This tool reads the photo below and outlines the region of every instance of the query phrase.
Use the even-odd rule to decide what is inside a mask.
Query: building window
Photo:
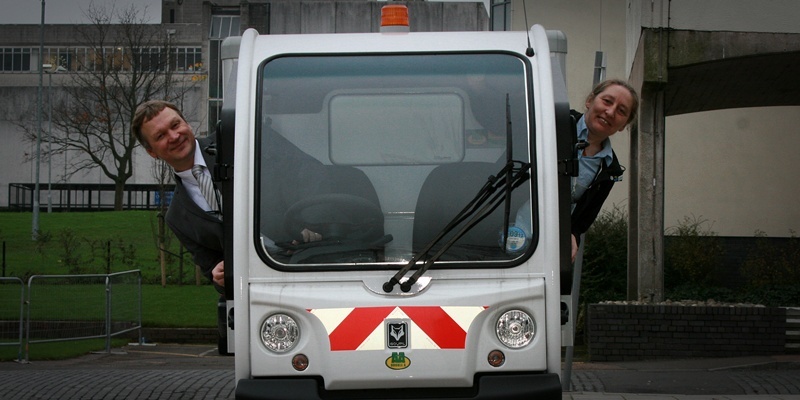
[[[490,30],[495,31],[507,31],[511,30],[511,0],[492,0],[491,7],[491,18],[490,16],[491,25]]]
[[[116,70],[131,70],[131,60],[126,59],[125,54],[125,50],[121,48],[106,48],[98,49],[87,47],[68,48],[64,47],[52,47],[50,48],[45,48],[42,59],[44,64],[51,64],[55,67],[60,67],[68,71],[97,71],[106,67],[110,67]],[[152,63],[150,57],[157,56],[157,52],[151,55],[151,51],[147,50],[140,55],[136,61],[140,68],[149,68]]]
[[[2,55],[2,64],[0,67],[4,72],[31,71],[31,48],[1,48],[0,52]]]
[[[62,67],[70,71],[98,71],[104,68],[111,68],[115,70],[128,71],[135,69],[142,71],[162,71],[169,70],[175,72],[193,73],[203,67],[201,47],[173,47],[169,49],[169,59],[165,57],[167,49],[160,47],[151,47],[134,49],[107,47],[100,49],[86,47],[80,48],[45,48],[43,60],[48,63]]]
[[[171,70],[179,72],[194,72],[202,69],[203,65],[201,48],[197,47],[180,47],[172,49],[171,62]]]
[[[25,72],[38,71],[36,59],[40,59],[42,64],[51,64],[54,68],[59,67],[67,71],[99,71],[105,68],[123,71],[130,71],[134,68],[141,71],[163,71],[167,68],[164,49],[155,47],[138,49],[131,58],[129,49],[108,47],[100,49],[85,47],[70,48],[62,47],[45,48],[41,58],[37,57],[39,53],[38,48],[0,48],[0,72]],[[176,47],[169,50],[169,67],[171,71],[193,73],[203,69],[202,52],[201,47]]]
[[[223,39],[232,36],[240,36],[240,16],[236,15],[214,15],[212,17],[209,36],[210,39]]]
[[[156,48],[145,48],[140,50],[138,60],[134,60],[134,67],[141,71],[156,71],[163,70],[163,65],[164,61],[162,57],[160,49]]]

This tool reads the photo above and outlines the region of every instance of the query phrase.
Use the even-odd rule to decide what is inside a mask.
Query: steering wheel
[[[383,236],[383,212],[377,204],[358,196],[338,193],[313,196],[297,202],[288,209],[285,214],[284,229],[295,238],[305,228],[322,235],[323,239],[368,241]]]

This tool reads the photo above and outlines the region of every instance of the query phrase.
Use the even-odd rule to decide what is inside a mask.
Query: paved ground
[[[100,353],[63,361],[36,361],[28,363],[0,362],[0,399],[15,399],[103,400],[108,399],[142,400],[151,399],[232,399],[234,392],[234,358],[218,356],[216,346],[186,345],[159,345],[143,346],[133,345],[113,350],[111,354]]]
[[[615,400],[620,399],[775,399],[800,399],[800,355],[741,357],[733,358],[680,360],[641,362],[597,363],[574,363],[571,379],[573,391],[564,393],[564,399],[580,400],[589,399]]]
[[[0,399],[58,399],[62,400],[153,399],[232,399],[234,392],[234,361],[232,357],[219,357],[214,346],[169,345],[160,344],[153,346],[126,346],[109,354],[93,354],[75,359],[62,361],[41,361],[28,363],[0,362]],[[800,400],[800,355],[787,356],[681,360],[672,361],[608,363],[574,363],[571,378],[572,390],[564,393],[563,400],[651,400],[674,399],[684,400],[767,399]]]

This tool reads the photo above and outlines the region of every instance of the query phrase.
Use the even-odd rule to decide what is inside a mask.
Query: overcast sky
[[[45,0],[45,23],[60,24],[88,23],[83,14],[90,4],[113,6],[118,10],[125,10],[133,3],[140,12],[146,12],[145,17],[149,22],[156,23],[160,22],[161,0]],[[0,0],[0,24],[39,24],[41,20],[41,10],[42,2],[35,0]]]
[[[161,14],[161,0],[45,0],[45,24],[66,24],[85,23],[89,22],[83,15],[91,3],[113,6],[118,10],[124,10],[133,3],[140,12],[145,12],[145,18],[152,23],[160,23]],[[39,24],[41,20],[41,0],[0,0],[0,24]],[[485,6],[489,7],[489,0],[470,0],[483,2]],[[441,1],[464,1],[462,0],[437,0]]]

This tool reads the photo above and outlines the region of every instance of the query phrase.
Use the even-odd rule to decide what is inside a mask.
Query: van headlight
[[[268,350],[278,353],[283,353],[292,349],[296,344],[300,337],[300,329],[296,321],[288,315],[280,313],[267,317],[261,326],[260,336],[263,343]]]
[[[531,316],[525,312],[520,310],[511,310],[502,314],[498,319],[496,325],[496,334],[501,343],[512,349],[521,348],[529,344],[532,340],[535,334],[535,322]]]

